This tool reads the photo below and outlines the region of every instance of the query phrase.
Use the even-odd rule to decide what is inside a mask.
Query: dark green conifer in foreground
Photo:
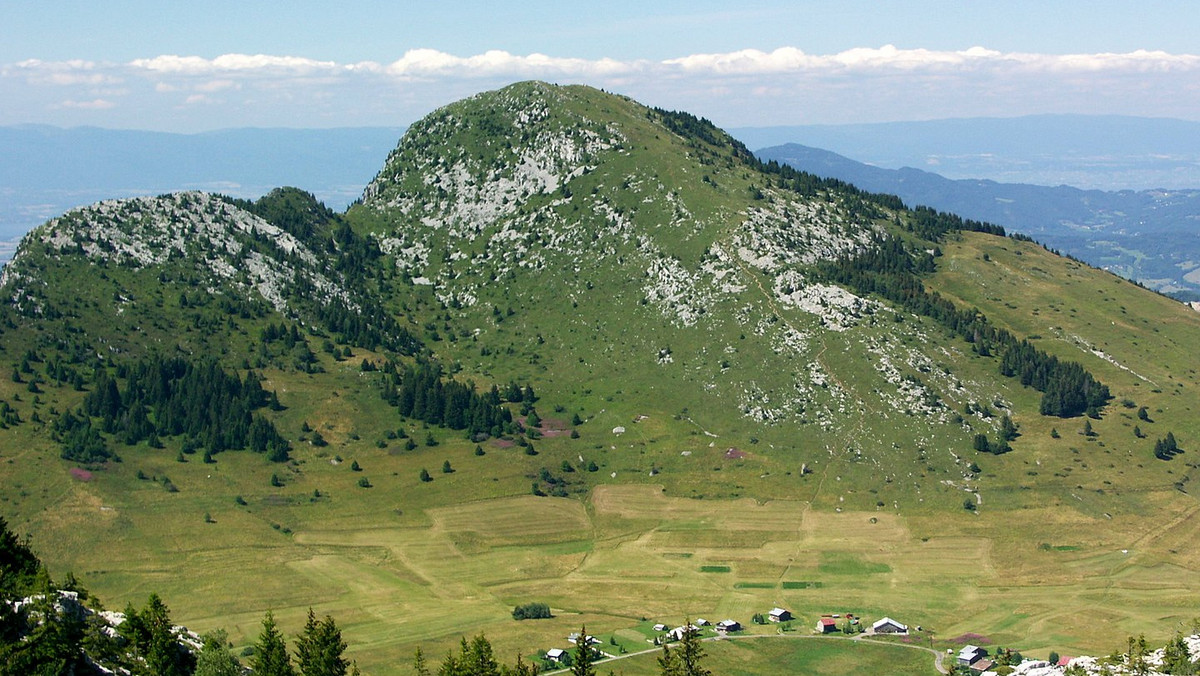
[[[251,666],[256,676],[297,676],[287,651],[285,640],[277,627],[272,612],[268,611],[265,616],[262,623],[262,630],[257,641]]]
[[[342,639],[341,632],[332,617],[328,615],[318,622],[313,611],[310,607],[304,629],[296,642],[296,662],[302,676],[345,676],[350,663],[342,657],[347,645]]]

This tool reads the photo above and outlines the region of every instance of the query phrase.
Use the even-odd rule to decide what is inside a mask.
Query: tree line
[[[107,448],[97,431],[102,431],[130,446],[146,440],[151,447],[161,447],[161,438],[184,436],[190,449],[203,448],[207,459],[223,451],[249,449],[275,462],[288,461],[291,446],[270,421],[254,412],[266,406],[280,407],[277,396],[264,390],[258,375],[251,371],[242,378],[227,372],[212,358],[191,361],[180,357],[166,358],[158,356],[118,366],[113,376],[103,369],[97,371],[93,388],[86,394],[79,414],[65,413],[52,428],[64,445],[63,458],[91,463],[103,457]]]
[[[920,276],[934,269],[934,255],[928,252],[910,253],[897,237],[878,237],[864,252],[845,256],[818,267],[818,273],[827,280],[847,286],[861,295],[878,295],[916,314],[929,317],[973,345],[975,351],[982,356],[1000,355],[999,368],[1002,375],[1018,378],[1023,384],[1043,393],[1040,410],[1043,415],[1067,418],[1086,413],[1095,417],[1111,397],[1109,389],[1076,362],[1061,360],[1035,347],[1025,339],[1018,339],[1006,330],[994,326],[975,308],[961,309],[939,294],[926,290]]]
[[[423,358],[419,358],[413,363],[402,367],[389,360],[383,367],[385,378],[382,384],[382,397],[390,404],[396,407],[400,415],[456,430],[465,430],[472,435],[482,434],[496,437],[517,431],[511,411],[501,405],[502,401],[498,388],[493,386],[489,392],[479,393],[472,382],[464,383],[445,377],[441,365]]]

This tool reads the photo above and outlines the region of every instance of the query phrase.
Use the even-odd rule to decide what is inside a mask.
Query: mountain
[[[70,209],[104,199],[154,195],[181,190],[202,190],[253,199],[280,185],[302,185],[329,204],[341,209],[356,198],[404,128],[283,129],[230,129],[197,134],[181,134],[83,127],[67,129],[38,125],[0,127],[0,238],[17,238],[44,221]]]
[[[984,224],[761,161],[708,120],[585,87],[526,82],[450,104],[410,127],[354,206],[339,214],[298,188],[278,189],[255,201],[191,192],[113,201],[70,211],[27,235],[0,283],[0,365],[0,482],[0,511],[18,531],[32,533],[51,572],[72,571],[110,603],[138,602],[153,587],[184,623],[200,631],[227,626],[236,646],[250,645],[268,608],[287,632],[297,632],[309,607],[337,616],[363,673],[399,673],[418,645],[431,655],[485,632],[501,654],[535,658],[584,624],[619,652],[650,646],[654,622],[715,615],[743,621],[776,605],[809,622],[832,608],[934,628],[913,640],[944,651],[955,637],[980,634],[1027,651],[1119,645],[1127,634],[1179,622],[1199,598],[1192,487],[1198,315],[1183,305]],[[511,610],[530,601],[550,605],[555,618],[518,623]]]
[[[857,162],[831,152],[794,144],[764,148],[756,153],[763,161],[773,160],[816,175],[842,180],[869,191],[897,195],[910,204],[926,205],[974,219],[992,222],[1032,237],[1046,245],[1160,291],[1195,299],[1200,291],[1200,252],[1191,234],[1200,220],[1200,190],[1156,190],[1111,192],[966,179],[951,180],[939,175],[913,168],[885,169]]]
[[[195,135],[81,127],[68,129],[39,125],[0,126],[0,239],[15,238],[71,208],[120,197],[149,196],[181,190],[213,191],[241,198],[255,198],[280,185],[300,185],[338,210],[355,201],[401,133],[403,127],[307,129],[263,128],[227,129]],[[1195,122],[1130,117],[1045,115],[1008,119],[971,119],[865,125],[817,125],[733,129],[733,135],[753,149],[795,142],[827,149],[886,168],[919,167],[955,178],[984,178],[1002,181],[1108,190],[1143,189],[1183,190],[1200,186],[1200,176],[1195,169],[1200,152],[1192,141],[1198,136]],[[0,249],[0,261],[10,256]]]
[[[915,167],[931,170],[953,179],[982,178],[1004,182],[1043,185],[1069,185],[1084,189],[1114,190],[1188,189],[1200,186],[1197,162],[1200,157],[1200,122],[1177,119],[1090,115],[1032,115],[1012,118],[967,118],[864,124],[790,126],[731,129],[731,133],[753,149],[795,143],[821,148],[877,166],[888,168]]]

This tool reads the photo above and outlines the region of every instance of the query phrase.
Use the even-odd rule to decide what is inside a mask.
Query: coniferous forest
[[[93,420],[99,429],[130,446],[146,440],[152,448],[161,446],[161,438],[185,436],[184,448],[193,451],[202,450],[208,459],[222,451],[249,449],[275,462],[287,461],[290,445],[270,421],[254,412],[270,404],[278,405],[278,398],[262,389],[258,375],[251,371],[243,378],[226,372],[215,360],[205,359],[195,362],[177,358],[153,358],[120,365],[113,376],[102,370],[98,372],[94,386],[84,399],[81,420],[77,415],[64,416],[63,457],[87,462],[105,454],[96,445]],[[117,380],[125,382],[123,390]]]

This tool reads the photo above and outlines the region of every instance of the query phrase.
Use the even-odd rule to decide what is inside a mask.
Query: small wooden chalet
[[[784,622],[792,620],[792,614],[787,610],[782,608],[776,607],[769,612],[768,619],[772,622]]]
[[[716,631],[724,633],[741,631],[742,627],[739,622],[731,619],[726,619],[717,623],[716,627]]]

